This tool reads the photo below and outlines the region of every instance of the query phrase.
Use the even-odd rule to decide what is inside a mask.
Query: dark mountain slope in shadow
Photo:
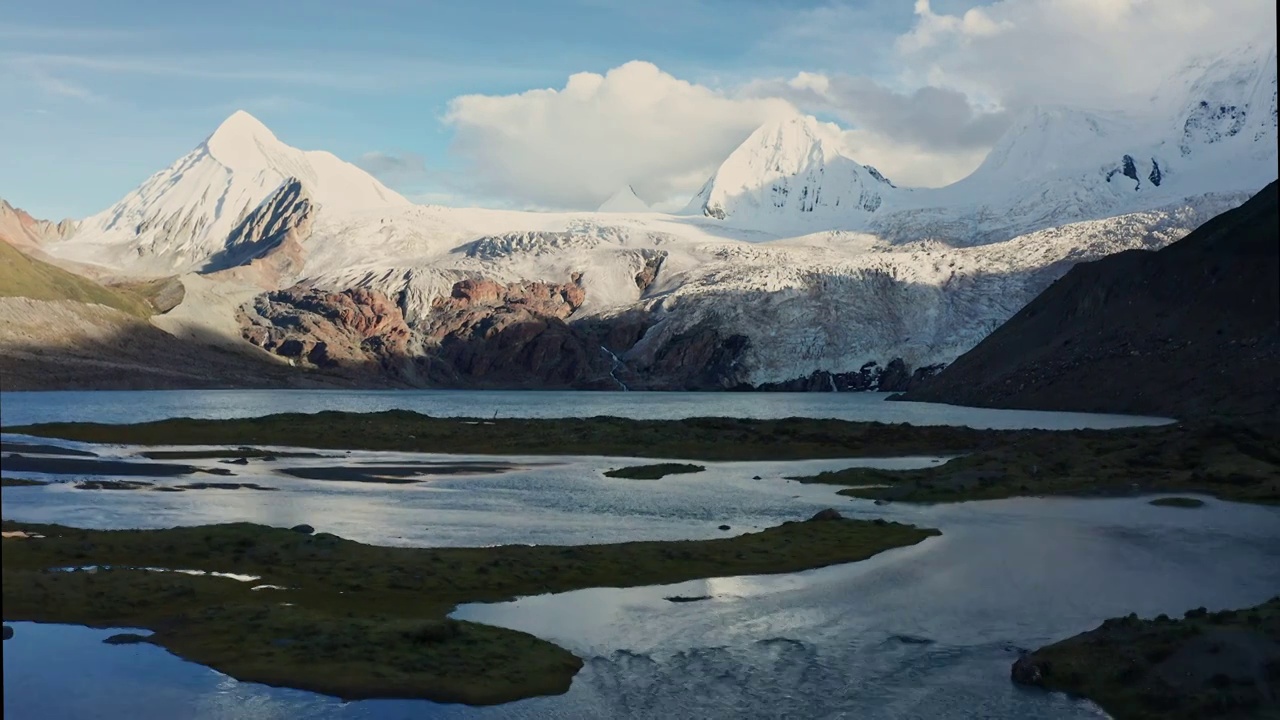
[[[1273,182],[1242,206],[1213,218],[1182,240],[1156,252],[1132,250],[1076,266],[992,334],[935,377],[897,399],[990,407],[1151,414],[1177,417],[1274,415],[1280,411],[1280,222],[1277,212],[1277,184]]]

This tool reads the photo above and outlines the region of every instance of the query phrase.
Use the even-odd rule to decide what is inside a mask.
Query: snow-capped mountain
[[[83,221],[76,235],[53,250],[62,257],[118,267],[141,274],[169,274],[199,269],[211,258],[227,249],[228,240],[260,204],[292,181],[297,181],[308,200],[328,212],[348,212],[365,207],[408,205],[408,201],[358,168],[324,151],[301,151],[280,142],[268,128],[246,112],[238,111],[225,120],[205,141],[165,170],[158,172],[112,207]]]
[[[1203,58],[1191,64],[1185,71],[1170,78],[1161,90],[1161,95],[1179,103],[1170,115],[1175,121],[1168,131],[1180,157],[1201,155],[1208,151],[1228,149],[1264,157],[1275,144],[1277,131],[1277,107],[1276,46],[1273,40],[1250,43],[1229,54]]]
[[[961,246],[1002,241],[1022,234],[1081,220],[1144,211],[1208,193],[1252,194],[1276,177],[1277,151],[1275,43],[1249,46],[1232,54],[1195,62],[1172,76],[1151,100],[1124,113],[1106,113],[1066,107],[1033,107],[1019,114],[973,174],[949,186],[896,196],[894,206],[870,219],[864,228],[890,240],[908,241],[927,236]]]
[[[631,185],[627,185],[617,191],[597,208],[597,212],[608,213],[648,212],[652,210],[648,204],[638,197]]]
[[[762,125],[724,161],[690,204],[690,210],[739,225],[771,226],[815,216],[825,222],[857,223],[865,215],[876,212],[896,189],[891,182],[872,167],[863,165],[844,154],[839,128],[807,116],[796,116]]]
[[[947,187],[932,189],[897,189],[879,173],[845,154],[838,127],[800,116],[763,125],[731,154],[685,210],[720,220],[731,226],[763,228],[787,235],[833,228],[866,231],[900,243],[929,238],[960,246],[999,242],[1030,232],[1067,223],[1165,206],[1182,198],[1213,192],[1252,193],[1274,178],[1276,157],[1276,69],[1275,44],[1250,45],[1233,54],[1198,61],[1174,74],[1151,100],[1122,112],[1102,112],[1062,106],[1034,106],[1019,114],[973,174]]]
[[[458,281],[486,280],[501,284],[572,284],[575,300],[569,324],[584,327],[578,343],[595,342],[619,367],[664,368],[716,362],[722,385],[787,381],[820,370],[840,374],[899,358],[914,366],[947,362],[973,346],[1073,264],[1130,248],[1158,249],[1244,200],[1276,177],[1275,46],[1190,67],[1148,104],[1159,112],[1102,113],[1062,107],[1036,107],[1020,115],[974,175],[944,189],[904,189],[847,155],[837,127],[801,116],[762,126],[728,157],[683,214],[655,214],[626,186],[595,212],[538,213],[414,205],[332,154],[294,150],[245,113],[234,114],[204,143],[103,213],[88,219],[70,239],[48,245],[52,255],[103,265],[130,276],[205,272],[188,283],[188,300],[170,315],[217,332],[234,334],[249,299],[298,282],[330,291],[369,290],[393,299],[411,328],[429,328]],[[262,272],[244,266],[269,254],[278,260]]]

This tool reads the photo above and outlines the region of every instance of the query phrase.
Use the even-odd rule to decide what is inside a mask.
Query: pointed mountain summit
[[[876,170],[845,155],[839,129],[809,116],[796,116],[764,124],[749,136],[721,165],[691,204],[690,209],[710,217],[758,222],[770,219],[802,219],[808,216],[860,216],[879,210],[885,197],[894,191],[894,186]]]
[[[219,125],[217,129],[204,141],[203,145],[212,156],[227,166],[245,165],[253,162],[265,152],[283,145],[270,130],[267,126],[246,111],[238,110]]]
[[[383,206],[408,205],[408,201],[359,168],[325,151],[301,151],[282,142],[262,123],[245,111],[236,111],[203,142],[168,168],[148,178],[144,183],[107,210],[84,220],[76,234],[58,249],[61,256],[111,267],[130,266],[136,273],[140,267],[159,275],[199,269],[211,258],[225,252],[230,238],[242,239],[241,223],[253,216],[260,205],[288,186],[293,205],[306,201],[310,210],[343,212]]]
[[[651,212],[649,205],[639,198],[631,185],[625,185],[598,207],[597,212],[607,213],[614,212]]]

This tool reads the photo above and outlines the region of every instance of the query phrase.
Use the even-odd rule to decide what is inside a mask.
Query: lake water
[[[141,422],[174,417],[213,418],[250,417],[282,412],[313,412],[336,410],[368,412],[392,409],[407,409],[438,417],[525,418],[588,417],[606,415],[644,419],[672,419],[713,416],[752,418],[806,417],[938,425],[964,425],[981,428],[1043,428],[1047,429],[1100,428],[1161,424],[1168,420],[1133,416],[984,409],[922,403],[886,402],[887,393],[702,393],[406,390],[402,391],[318,390],[203,390],[195,391],[0,392],[0,425],[79,420],[113,423]]]
[[[419,485],[387,486],[306,481],[277,474],[276,468],[331,462],[319,458],[235,466],[236,480],[280,487],[280,492],[202,491],[171,493],[80,491],[67,484],[3,490],[4,518],[98,527],[150,527],[244,520],[286,526],[301,522],[363,542],[400,545],[479,545],[516,542],[569,543],[719,537],[805,517],[828,506],[852,517],[881,517],[940,528],[944,535],[858,563],[785,575],[707,579],[660,588],[598,589],[459,608],[455,616],[528,631],[572,650],[587,663],[567,694],[484,708],[405,701],[342,702],[309,693],[242,683],[149,646],[106,646],[100,640],[114,631],[19,623],[4,647],[5,718],[308,718],[364,720],[423,718],[1098,718],[1101,713],[1090,703],[1013,686],[1008,671],[1020,648],[1032,648],[1095,626],[1109,616],[1251,606],[1280,592],[1280,509],[1207,500],[1196,510],[1153,507],[1143,499],[1025,499],[932,506],[884,505],[838,497],[835,488],[789,482],[784,476],[849,466],[920,467],[940,458],[708,464],[706,472],[645,482],[605,478],[602,471],[626,462],[624,458],[514,458],[525,466],[502,475],[441,477]],[[204,399],[202,413],[248,413],[216,393],[110,393],[74,393],[82,400],[40,404],[28,394],[4,396],[5,422],[83,418],[105,406],[155,414]],[[741,397],[761,404],[754,416],[878,412],[874,399],[856,395],[721,396],[664,410],[645,393],[641,412],[710,415]],[[479,414],[473,408],[512,407],[563,394],[528,393],[464,394],[375,394],[379,402],[431,403],[433,414]],[[321,409],[317,403],[353,403],[357,393],[313,399],[254,393],[255,409]],[[540,405],[542,413],[590,406],[615,415],[623,394],[582,394]],[[1007,413],[942,408],[972,422],[1014,422]],[[349,461],[442,459],[412,454],[342,453]],[[672,594],[713,596],[709,601],[676,604],[662,599]],[[1062,428],[1083,420],[1040,417],[1031,422]]]

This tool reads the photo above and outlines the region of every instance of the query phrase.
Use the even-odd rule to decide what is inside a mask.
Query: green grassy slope
[[[7,242],[0,239],[0,297],[25,297],[38,300],[67,300],[108,306],[139,317],[149,317],[153,312],[151,305],[141,296],[130,291],[110,288],[26,255]]]

